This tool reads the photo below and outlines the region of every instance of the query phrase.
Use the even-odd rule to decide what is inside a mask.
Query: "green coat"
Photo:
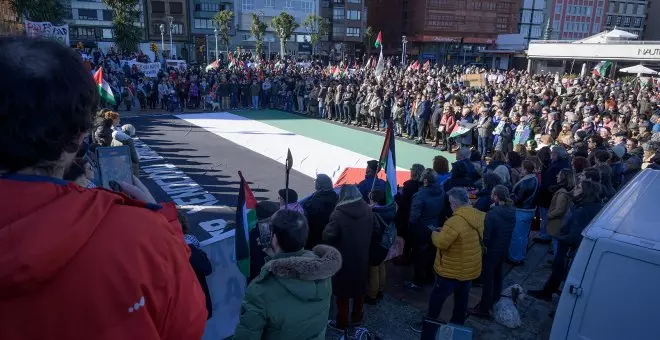
[[[293,253],[282,253],[274,256],[265,264],[260,273],[248,286],[241,308],[240,320],[233,338],[239,340],[250,339],[280,339],[284,340],[303,339],[324,339],[330,306],[332,289],[331,278],[342,266],[341,256],[338,250],[326,245],[318,245],[311,251],[304,250]]]

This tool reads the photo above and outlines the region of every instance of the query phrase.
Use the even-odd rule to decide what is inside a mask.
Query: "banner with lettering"
[[[161,67],[161,63],[157,62],[151,63],[141,63],[136,61],[136,58],[131,60],[121,60],[120,65],[123,69],[124,65],[128,65],[128,67],[132,67],[134,65],[148,78],[156,78],[158,73]]]
[[[69,37],[69,28],[68,24],[56,26],[49,22],[35,22],[24,19],[26,35],[32,38],[41,38],[52,39],[58,41],[67,46],[70,44]]]

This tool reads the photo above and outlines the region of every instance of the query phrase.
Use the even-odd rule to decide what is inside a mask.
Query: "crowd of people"
[[[235,57],[233,67],[214,70],[164,68],[156,79],[145,79],[137,68],[126,70],[115,55],[92,54],[92,68],[105,65],[108,77],[129,110],[133,98],[122,94],[136,84],[140,106],[213,104],[223,107],[277,108],[379,130],[393,119],[397,135],[455,153],[455,163],[438,154],[429,169],[417,163],[391,203],[386,199],[386,183],[377,177],[378,161],[369,161],[363,182],[335,189],[329,176],[320,173],[315,180],[315,192],[301,201],[294,189],[279,190],[279,202],[258,202],[257,225],[250,233],[251,273],[235,335],[236,339],[324,339],[327,326],[343,331],[364,321],[364,304],[379,304],[383,291],[394,230],[405,242],[401,257],[414,268],[406,287],[415,290],[432,285],[426,318],[437,319],[448,296],[455,295],[452,323],[462,325],[469,316],[491,318],[492,309],[502,293],[503,265],[524,266],[533,225],[539,225],[534,242],[552,244],[552,274],[544,286],[528,294],[549,301],[567,275],[569,260],[581,242],[581,232],[610,199],[644,167],[659,169],[660,93],[653,82],[644,85],[599,77],[566,77],[454,67],[406,67],[388,62],[381,68],[348,63],[332,66],[290,60],[260,63]],[[78,54],[54,42],[0,37],[0,73],[15,76],[0,82],[0,180],[0,198],[6,208],[0,215],[0,242],[8,247],[0,256],[0,319],[14,326],[0,331],[5,339],[46,337],[56,323],[62,338],[133,337],[137,334],[146,339],[200,339],[211,308],[205,277],[210,274],[210,264],[173,203],[158,203],[136,176],[133,183],[118,183],[118,192],[90,188],[95,176],[89,150],[99,146],[131,145],[135,127],[121,124],[117,110],[101,109],[96,87]],[[470,308],[468,298],[473,284],[483,285],[480,303]],[[466,73],[483,72],[485,83],[474,87],[463,79]],[[329,316],[332,295],[336,297],[336,315]],[[97,318],[90,314],[100,305],[107,307]],[[139,173],[139,160],[136,153],[132,170]],[[159,96],[165,86],[170,96]],[[423,331],[422,321],[412,329]]]

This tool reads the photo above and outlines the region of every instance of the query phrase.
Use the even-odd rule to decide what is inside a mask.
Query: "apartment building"
[[[520,15],[520,0],[408,0],[410,27],[408,39],[411,45],[408,49],[410,55],[418,54],[422,59],[426,59],[447,64],[458,64],[482,61],[483,51],[493,46],[498,34],[504,34],[515,33],[519,31],[518,23]]]
[[[625,1],[610,1],[607,3],[606,16],[604,28],[609,30],[615,28],[627,31],[636,34],[641,38],[644,33],[644,26],[649,0],[627,0]]]
[[[548,0],[521,0],[520,16],[518,25],[519,29],[519,32],[523,37],[525,47],[533,40],[541,39],[543,35],[543,31],[547,17],[546,12],[547,3],[552,2]]]
[[[550,13],[549,19],[552,20],[552,30],[551,39],[558,40],[575,40],[582,39],[600,32],[605,29],[606,18],[605,11],[606,0],[552,0],[549,11]]]
[[[330,30],[327,47],[330,53],[334,57],[360,57],[364,54],[365,50],[364,42],[365,38],[364,34],[368,16],[368,9],[365,4],[366,0],[321,0],[320,5],[320,15],[326,17],[330,23]],[[380,28],[373,27],[376,35]]]
[[[186,0],[146,0],[145,12],[146,14],[146,27],[148,40],[154,42],[160,42],[159,47],[159,51],[172,51],[172,56],[178,58],[189,60],[191,56],[190,32],[189,13],[190,9]],[[170,33],[172,43],[170,47]]]
[[[310,38],[302,24],[303,20],[310,14],[318,14],[319,4],[319,0],[235,0],[234,5],[234,10],[236,22],[236,34],[233,43],[233,47],[240,47],[244,49],[254,49],[254,38],[250,32],[252,21],[252,13],[259,15],[268,26],[266,34],[264,38],[264,53],[271,56],[279,55],[280,49],[280,44],[270,24],[273,18],[283,12],[292,15],[300,26],[295,32],[285,47],[287,54],[298,55],[307,55],[311,53],[309,42]]]
[[[189,13],[191,14],[190,23],[191,41],[194,47],[195,52],[191,54],[191,57],[198,62],[207,62],[215,59],[215,38],[214,29],[216,28],[213,19],[214,15],[219,12],[227,9],[234,11],[234,6],[232,0],[189,0]],[[218,38],[218,51],[225,51],[225,46]],[[235,35],[235,21],[231,26],[231,36]]]

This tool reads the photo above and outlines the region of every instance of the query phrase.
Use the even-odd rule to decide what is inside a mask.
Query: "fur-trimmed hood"
[[[301,299],[306,300],[315,300],[323,298],[321,292],[325,290],[316,285],[330,285],[330,278],[341,269],[342,263],[342,257],[338,250],[333,247],[325,245],[318,245],[311,251],[304,250],[296,253],[278,254],[265,264],[261,271],[261,276],[255,280],[259,281],[274,277],[287,291]]]
[[[116,140],[121,142],[125,142],[131,139],[131,137],[122,131],[118,130],[114,130],[112,133],[112,138]]]

